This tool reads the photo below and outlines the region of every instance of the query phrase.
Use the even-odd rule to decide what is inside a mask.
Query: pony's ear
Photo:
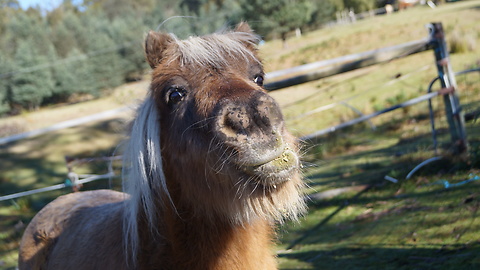
[[[153,70],[161,61],[165,54],[166,49],[173,43],[173,38],[169,34],[163,33],[159,33],[150,30],[145,39],[145,51],[146,59]]]
[[[258,45],[261,40],[259,36],[256,35],[247,22],[241,22],[235,27],[234,32],[245,33],[251,36],[251,37],[255,37],[251,40],[250,41],[252,42],[244,42],[247,47],[253,51],[256,51],[255,46],[251,46],[254,45]]]
[[[235,32],[243,32],[251,34],[255,33],[254,32],[251,28],[247,22],[241,22],[237,24],[235,28]]]

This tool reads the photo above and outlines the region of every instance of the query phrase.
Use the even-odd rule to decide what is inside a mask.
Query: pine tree
[[[85,62],[86,57],[82,54],[74,47],[71,52],[67,54],[66,58],[61,59],[57,59],[53,68],[53,78],[55,81],[54,89],[52,95],[52,102],[63,102],[67,101],[70,96],[78,91],[79,85],[77,85],[85,82],[77,79],[77,66],[79,62]]]
[[[110,25],[111,33],[110,33],[112,40],[119,46],[118,55],[119,53],[122,69],[122,76],[127,80],[132,80],[140,78],[143,71],[147,69],[147,65],[144,59],[143,46],[143,35],[147,30],[145,26],[135,17],[133,13],[122,18],[116,18]]]
[[[118,86],[124,81],[121,62],[122,62],[118,52],[120,45],[118,45],[110,38],[105,34],[100,32],[100,33],[91,35],[88,46],[88,53],[90,65],[93,67],[92,80],[96,80],[100,89],[106,89]]]
[[[57,23],[57,25],[53,26],[52,31],[52,41],[55,47],[58,56],[62,58],[66,57],[72,49],[77,47],[76,39],[73,32],[68,29],[63,20]]]
[[[88,27],[88,18],[82,13],[78,15],[72,12],[67,12],[63,20],[63,23],[65,27],[75,40],[74,44],[76,44],[75,48],[76,47],[84,53],[88,51],[88,40],[90,35]]]
[[[336,18],[335,16],[336,12],[344,9],[343,0],[316,0],[311,2],[314,6],[314,11],[310,20],[309,24],[314,27],[318,27],[330,21],[332,21]]]
[[[242,6],[243,8],[243,16],[247,21],[258,22],[257,28],[259,33],[266,37],[272,37],[275,35],[280,35],[285,42],[287,33],[297,28],[300,28],[304,26],[309,22],[314,10],[314,5],[310,2],[306,0],[243,0]]]
[[[48,25],[44,17],[39,13],[41,12],[31,8],[27,10],[28,11],[15,13],[8,26],[8,31],[15,34],[9,37],[13,38],[12,39],[10,44],[19,46],[19,42],[29,39],[33,44],[36,48],[37,52],[45,55],[48,53],[51,42],[48,33]]]
[[[375,0],[344,0],[344,3],[345,7],[353,9],[355,13],[358,13],[370,10],[374,8],[376,4],[377,1]]]
[[[16,71],[12,78],[11,97],[12,103],[19,105],[30,110],[38,109],[44,99],[50,97],[52,93],[54,83],[50,69],[48,66],[49,62],[47,58],[39,53],[35,46],[35,43],[30,39],[20,40],[14,59],[20,70]]]
[[[72,95],[76,93],[79,94],[91,94],[95,95],[98,94],[97,88],[99,88],[95,80],[92,79],[93,72],[93,68],[90,64],[88,57],[75,48],[67,55],[67,57],[54,67],[55,88],[54,95],[56,100],[61,101],[66,101]]]
[[[13,62],[4,55],[0,49],[0,116],[10,111],[9,100],[9,96],[11,84],[11,78],[10,74],[13,69]]]

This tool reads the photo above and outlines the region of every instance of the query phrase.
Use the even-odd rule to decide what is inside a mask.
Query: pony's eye
[[[176,87],[173,87],[169,89],[168,96],[168,104],[172,105],[177,103],[183,100],[186,95],[186,91],[184,89]]]
[[[264,82],[264,77],[261,75],[255,75],[254,79],[253,80],[257,85],[262,86],[263,86]]]

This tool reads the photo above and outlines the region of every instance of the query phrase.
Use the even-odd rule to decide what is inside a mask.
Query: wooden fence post
[[[446,43],[442,23],[432,23],[429,25],[431,37],[430,44],[434,51],[438,73],[442,88],[450,90],[448,93],[443,96],[448,124],[451,137],[452,147],[453,153],[458,155],[466,153],[468,148],[464,119],[464,114],[462,110],[456,90],[457,90],[457,86],[454,73],[452,69],[449,57],[448,49]]]

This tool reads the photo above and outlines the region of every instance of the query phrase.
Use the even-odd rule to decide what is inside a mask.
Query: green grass
[[[480,249],[478,210],[480,204],[479,183],[453,189],[447,189],[434,185],[428,185],[426,178],[419,178],[411,182],[405,181],[399,184],[385,183],[376,185],[363,194],[348,194],[326,201],[311,203],[308,216],[299,224],[291,224],[284,229],[287,233],[282,236],[280,248],[298,239],[303,239],[290,250],[278,252],[282,269],[332,269],[336,268],[375,269],[474,269],[479,267],[478,253]],[[327,222],[321,223],[328,218]]]
[[[356,125],[321,138],[313,145],[305,145],[303,150],[304,172],[308,187],[305,192],[313,194],[339,188],[369,186],[368,190],[347,192],[329,199],[310,201],[308,214],[298,223],[290,223],[280,227],[277,251],[281,269],[474,269],[480,267],[478,256],[480,249],[480,222],[477,211],[480,204],[480,180],[450,189],[432,183],[444,179],[454,183],[470,178],[470,174],[480,175],[480,120],[466,122],[470,146],[468,158],[460,159],[449,154],[450,141],[441,98],[433,100],[438,131],[439,152],[446,158],[423,167],[410,180],[405,180],[406,175],[419,163],[435,155],[432,145],[427,103],[423,103],[383,115],[372,120],[375,130],[367,123]],[[288,48],[284,49],[280,41],[270,42],[260,48],[268,71],[402,43],[423,38],[428,34],[423,25],[429,22],[442,21],[448,38],[450,33],[454,33],[451,43],[456,43],[451,59],[455,71],[479,66],[480,53],[480,1],[463,1],[432,9],[420,7],[391,15],[368,19],[354,24],[321,29],[288,41]],[[425,93],[428,84],[436,75],[433,51],[427,51],[416,55],[271,93],[282,107],[288,127],[295,135],[302,136],[323,128],[338,124],[358,116],[352,109],[342,105],[316,113],[310,113],[317,108],[342,101],[366,114],[379,110]],[[85,157],[110,155],[123,139],[123,127],[129,116],[118,118],[55,132],[0,147],[0,189],[2,195],[61,183],[65,180],[67,172],[64,156]],[[61,190],[0,203],[0,269],[15,269],[19,240],[26,224],[39,209],[54,198],[71,191]],[[136,85],[127,85],[105,98],[63,107],[54,107],[8,119],[0,119],[0,126],[16,125],[25,130],[51,125],[56,122],[124,105],[143,95],[146,82]],[[478,112],[480,107],[480,75],[476,73],[457,77],[460,99],[466,113]],[[105,173],[105,164],[90,163],[79,167],[75,171],[89,173]],[[84,189],[109,188],[107,179],[85,186]],[[388,175],[400,181],[394,184],[383,179]],[[119,180],[115,179],[112,187],[119,189]],[[285,249],[294,243],[293,249]]]

